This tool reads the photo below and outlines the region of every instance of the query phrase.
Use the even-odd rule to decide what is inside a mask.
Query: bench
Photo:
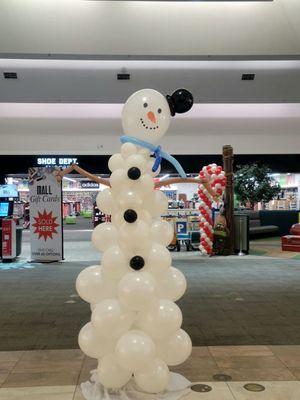
[[[279,233],[279,229],[278,226],[274,225],[262,225],[259,211],[248,210],[244,210],[239,213],[248,215],[249,219],[249,233],[250,237],[259,236],[273,236]]]

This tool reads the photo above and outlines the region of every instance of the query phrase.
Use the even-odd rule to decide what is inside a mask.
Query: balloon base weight
[[[171,372],[170,375],[170,381],[167,389],[163,392],[155,394],[147,393],[140,390],[132,380],[122,388],[117,390],[107,389],[102,386],[99,381],[96,370],[92,371],[90,380],[81,384],[81,388],[83,396],[86,400],[123,400],[124,398],[128,400],[177,400],[191,392],[191,382],[179,374]]]

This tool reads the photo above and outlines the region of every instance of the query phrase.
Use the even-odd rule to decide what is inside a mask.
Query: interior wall
[[[194,135],[182,133],[183,138],[170,132],[166,138],[162,141],[163,148],[170,153],[175,154],[220,154],[223,145],[228,144],[233,146],[236,154],[291,154],[300,153],[299,134],[281,132],[283,133],[276,135],[271,132],[263,134],[254,132],[244,132],[240,135],[236,133],[231,134],[222,132],[207,135],[202,133],[195,137]],[[112,154],[120,150],[120,143],[118,135],[109,135],[101,133],[102,132],[90,134],[83,128],[81,133],[73,133],[61,135],[59,131],[54,131],[46,135],[39,133],[26,134],[26,140],[20,135],[9,134],[5,137],[1,137],[2,140],[0,154],[8,155],[19,154],[52,154],[83,155]]]
[[[196,104],[189,113],[172,118],[171,125],[161,143],[166,150],[174,154],[219,154],[224,144],[231,144],[237,154],[291,154],[300,153],[300,104]],[[121,116],[122,104],[24,104],[0,103],[0,135],[1,139],[0,154],[98,154],[110,154],[119,151],[120,145],[119,137],[122,133]]]
[[[209,55],[275,55],[300,54],[300,2],[296,0],[275,0],[271,2],[248,1],[238,2],[174,2],[104,1],[61,0],[0,0],[0,53],[25,53],[95,55]]]

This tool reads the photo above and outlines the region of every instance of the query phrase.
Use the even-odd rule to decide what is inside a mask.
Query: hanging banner
[[[59,167],[38,167],[29,169],[29,187],[30,193],[29,197],[30,209],[30,226],[31,248],[31,259],[37,261],[45,262],[63,260],[62,221],[62,188],[61,183],[57,182],[56,177]]]

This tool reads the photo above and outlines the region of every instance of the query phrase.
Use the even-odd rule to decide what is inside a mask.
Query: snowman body
[[[91,304],[92,313],[90,322],[81,329],[79,336],[79,345],[85,354],[98,359],[98,375],[100,383],[108,389],[120,389],[133,379],[140,390],[150,393],[162,392],[168,387],[170,375],[168,366],[179,365],[190,356],[192,345],[187,333],[181,329],[182,314],[175,302],[183,295],[186,289],[186,281],[182,273],[171,265],[171,256],[166,247],[173,239],[173,227],[160,217],[168,208],[167,198],[161,191],[154,188],[154,176],[158,171],[153,172],[154,159],[150,157],[150,151],[136,144],[125,142],[121,147],[120,153],[114,154],[109,161],[111,187],[100,192],[97,198],[97,204],[100,210],[111,215],[111,222],[98,225],[93,231],[92,240],[97,249],[102,252],[102,264],[88,267],[79,274],[76,284],[79,295]],[[138,139],[156,144],[169,127],[170,115],[167,101],[159,92],[148,89],[136,93],[130,97],[124,107],[122,116],[124,132]]]

